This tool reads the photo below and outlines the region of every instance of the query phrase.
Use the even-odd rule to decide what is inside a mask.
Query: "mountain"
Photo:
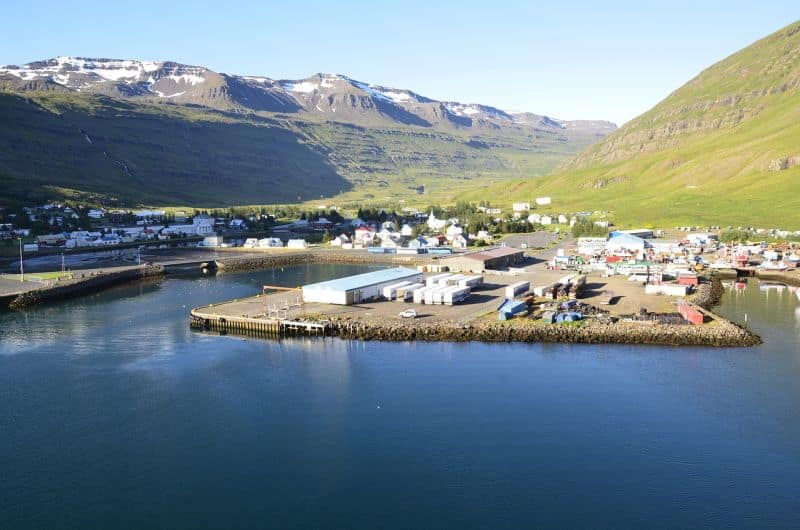
[[[340,75],[318,74],[299,80],[275,80],[265,77],[227,75],[202,67],[169,62],[59,57],[21,65],[0,67],[0,141],[9,148],[0,153],[0,175],[10,183],[0,197],[29,200],[40,195],[93,194],[125,202],[201,204],[211,206],[239,203],[269,203],[301,201],[336,195],[353,201],[375,198],[392,200],[420,192],[445,199],[475,183],[543,173],[615,129],[613,123],[598,121],[564,121],[533,113],[512,113],[484,105],[437,101],[408,90],[369,84]]]
[[[800,22],[795,22],[706,69],[655,106],[564,164],[553,175],[479,190],[466,197],[498,197],[510,202],[510,196],[552,195],[553,207],[567,211],[596,210],[609,211],[621,223],[721,224],[739,226],[800,228],[800,47]]]

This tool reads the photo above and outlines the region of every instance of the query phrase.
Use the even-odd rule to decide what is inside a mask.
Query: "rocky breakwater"
[[[715,306],[719,304],[724,291],[720,278],[717,274],[712,274],[706,281],[698,286],[694,295],[690,298],[690,302],[708,311]]]
[[[677,346],[744,347],[760,344],[761,340],[758,336],[731,322],[718,318],[711,324],[698,326],[627,322],[607,323],[592,322],[581,325],[548,325],[524,320],[503,322],[480,321],[468,323],[461,323],[445,321],[427,324],[398,322],[372,322],[344,319],[330,321],[329,333],[344,339],[363,340],[409,341],[414,340],[435,341],[528,342],[606,344],[639,344]]]
[[[68,280],[64,280],[21,294],[9,303],[9,309],[21,309],[34,305],[83,295],[97,292],[112,286],[149,277],[156,277],[164,274],[164,268],[159,265],[146,266],[106,272],[80,273],[82,276]]]
[[[266,253],[264,255],[236,256],[218,258],[216,262],[218,269],[222,271],[238,271],[257,270],[298,265],[309,263],[330,263],[378,265],[413,266],[430,263],[431,258],[423,255],[372,254],[358,251],[334,251],[309,250],[307,251]]]

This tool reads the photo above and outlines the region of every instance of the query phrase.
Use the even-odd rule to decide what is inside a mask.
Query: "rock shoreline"
[[[358,340],[409,341],[414,340],[460,342],[470,341],[489,342],[526,342],[604,344],[637,344],[677,346],[748,347],[763,343],[759,337],[743,327],[717,317],[716,324],[702,326],[620,322],[613,324],[592,323],[581,326],[516,324],[512,321],[507,324],[442,322],[422,325],[407,324],[377,323],[349,320],[332,321],[329,328],[330,334],[343,339]]]
[[[160,276],[164,274],[164,268],[158,264],[134,269],[128,269],[121,271],[106,272],[83,278],[71,280],[63,283],[32,290],[19,295],[9,303],[9,308],[16,310],[47,302],[85,295],[105,289],[112,286],[141,279]]]
[[[217,258],[216,264],[219,270],[232,272],[264,269],[313,263],[340,264],[366,264],[385,265],[408,266],[413,267],[430,263],[432,259],[426,256],[418,255],[377,254],[329,251],[311,251],[284,253],[266,254],[262,256],[250,256]]]

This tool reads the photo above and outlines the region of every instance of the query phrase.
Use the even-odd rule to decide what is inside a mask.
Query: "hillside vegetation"
[[[425,202],[451,200],[471,187],[524,176],[546,174],[566,159],[615,129],[609,122],[561,121],[530,113],[508,113],[489,106],[433,101],[410,91],[365,84],[343,76],[319,74],[303,80],[285,81],[220,74],[201,67],[162,62],[61,57],[26,65],[0,67],[0,179],[0,200],[25,202],[62,196],[92,197],[103,203],[205,206],[294,203],[333,197],[353,203],[372,201],[386,203],[415,198]]]
[[[554,208],[565,211],[593,210],[610,211],[619,224],[721,224],[800,229],[800,58],[800,22],[795,22],[703,71],[649,111],[633,120],[559,168],[553,175],[490,186],[464,195],[466,199],[492,198],[503,203],[544,195],[552,195]]]

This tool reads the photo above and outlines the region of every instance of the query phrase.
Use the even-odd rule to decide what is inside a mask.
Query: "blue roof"
[[[393,281],[400,281],[412,276],[420,275],[421,273],[413,269],[398,267],[397,268],[385,269],[337,279],[306,285],[304,289],[308,288],[312,289],[323,290],[348,291],[376,284]]]

